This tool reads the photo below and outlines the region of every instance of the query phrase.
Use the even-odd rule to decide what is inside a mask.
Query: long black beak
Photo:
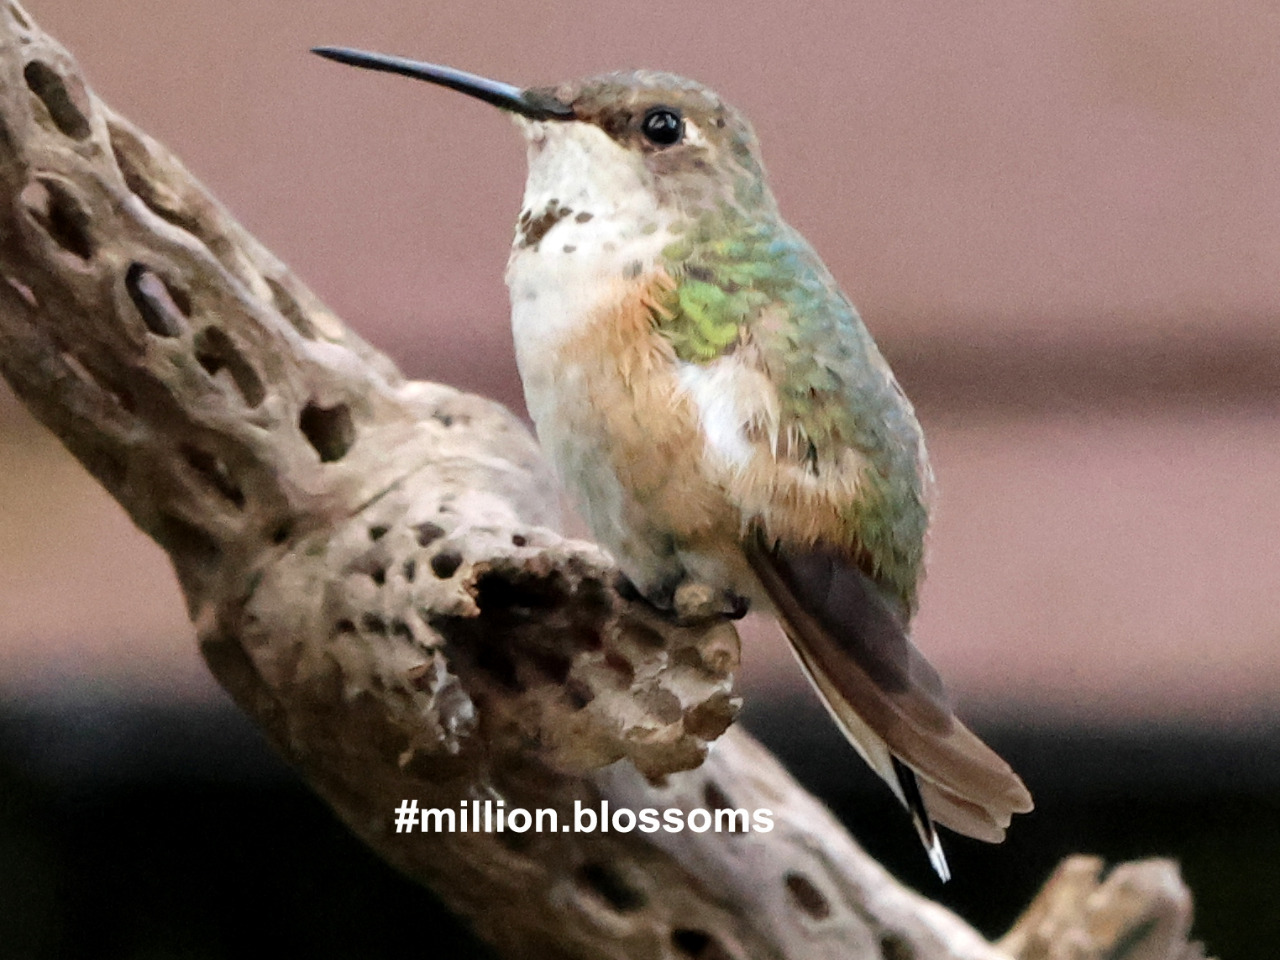
[[[312,52],[340,63],[407,76],[458,91],[506,110],[534,120],[565,120],[574,118],[573,108],[545,90],[524,89],[452,68],[391,56],[339,47],[315,47]]]

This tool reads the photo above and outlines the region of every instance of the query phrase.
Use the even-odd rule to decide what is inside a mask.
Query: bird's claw
[[[739,620],[747,614],[750,605],[747,597],[691,580],[685,580],[673,585],[666,584],[645,594],[624,574],[619,573],[616,584],[618,594],[631,602],[642,600],[667,619],[681,626],[691,626],[719,619]]]

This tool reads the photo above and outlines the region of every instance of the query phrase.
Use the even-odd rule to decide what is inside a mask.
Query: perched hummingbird
[[[776,614],[810,680],[852,744],[908,809],[935,869],[945,881],[949,872],[933,822],[979,839],[1000,842],[1013,813],[1031,810],[1031,797],[1012,769],[953,716],[938,675],[908,638],[923,569],[931,471],[915,413],[857,313],[809,244],[781,219],[766,180],[755,135],[745,118],[706,87],[670,74],[645,71],[614,73],[548,88],[523,89],[441,66],[348,49],[319,47],[314,52],[342,63],[400,74],[456,90],[497,106],[515,118],[527,141],[528,177],[507,271],[517,361],[537,436],[598,540],[645,599],[680,616],[740,615],[753,603]]]

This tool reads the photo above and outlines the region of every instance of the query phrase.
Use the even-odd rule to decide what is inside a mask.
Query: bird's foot
[[[686,624],[721,618],[737,620],[745,616],[749,608],[748,598],[727,590],[713,588],[703,583],[686,580],[674,590],[672,607],[675,618],[678,622]]]
[[[739,620],[747,614],[750,604],[748,598],[729,590],[719,589],[688,579],[674,583],[663,584],[648,592],[641,591],[633,581],[619,572],[616,589],[621,596],[632,601],[642,600],[669,620],[681,626],[690,626],[718,619]]]

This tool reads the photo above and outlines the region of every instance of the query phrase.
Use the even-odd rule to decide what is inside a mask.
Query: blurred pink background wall
[[[315,43],[345,44],[427,58],[527,84],[636,65],[670,69],[708,82],[753,117],[784,213],[814,242],[863,312],[920,408],[942,489],[918,639],[971,712],[1036,711],[1082,720],[1184,719],[1237,725],[1274,712],[1280,681],[1280,243],[1280,8],[1266,0],[1092,0],[721,4],[588,2],[133,0],[28,0],[28,12],[72,50],[100,95],[174,149],[233,211],[359,331],[415,373],[520,403],[501,278],[524,175],[519,136],[490,108],[417,83],[340,68],[305,53]],[[185,697],[211,694],[165,560],[8,396],[0,400],[0,696],[45,696],[70,686]],[[772,632],[753,630],[745,655],[748,689],[801,683]]]

